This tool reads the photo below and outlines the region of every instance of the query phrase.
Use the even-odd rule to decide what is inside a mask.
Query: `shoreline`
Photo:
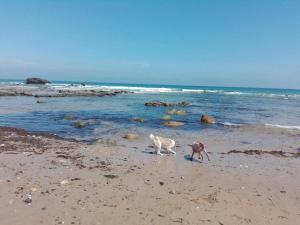
[[[219,154],[234,148],[244,150],[245,146],[241,144],[234,144],[229,140],[218,140],[208,135],[205,139],[209,149],[211,161],[205,161],[201,163],[196,159],[192,162],[187,159],[191,149],[186,149],[185,143],[180,143],[175,157],[166,155],[162,157],[152,154],[153,149],[148,147],[149,141],[145,138],[133,141],[121,139],[114,144],[103,141],[90,144],[79,142],[74,142],[51,136],[29,132],[13,128],[0,128],[0,142],[10,142],[11,146],[16,145],[18,150],[11,154],[6,151],[0,153],[0,212],[1,224],[5,225],[54,224],[131,224],[135,225],[150,224],[210,224],[214,225],[227,224],[264,224],[281,225],[296,224],[300,217],[300,185],[297,178],[300,171],[299,159],[280,157],[271,155]],[[28,206],[24,201],[28,194],[32,194],[32,203]]]

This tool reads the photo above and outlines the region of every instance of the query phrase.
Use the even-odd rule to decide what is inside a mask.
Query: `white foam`
[[[275,127],[285,129],[297,129],[298,130],[299,129],[300,131],[300,126],[294,126],[286,125],[272,124],[265,124],[265,126],[270,127]]]
[[[234,123],[228,122],[221,122],[219,123],[225,126],[242,126],[243,124]]]

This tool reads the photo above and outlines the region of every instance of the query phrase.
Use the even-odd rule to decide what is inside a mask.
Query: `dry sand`
[[[229,142],[219,142],[212,139],[207,141],[209,148],[211,161],[201,163],[197,161],[192,162],[188,160],[190,149],[182,146],[177,149],[177,156],[158,156],[151,153],[152,149],[148,147],[148,143],[144,140],[125,141],[114,143],[108,143],[102,142],[89,144],[59,139],[53,136],[28,133],[24,131],[1,127],[0,132],[0,225],[67,224],[94,225],[99,224],[128,224],[132,225],[155,224],[209,224],[214,225],[255,224],[290,225],[299,224],[300,218],[300,184],[299,180],[300,168],[299,158],[287,158],[270,155],[219,154],[233,149]],[[29,205],[24,202],[28,194],[32,194],[32,203]],[[237,145],[236,149],[245,147]]]

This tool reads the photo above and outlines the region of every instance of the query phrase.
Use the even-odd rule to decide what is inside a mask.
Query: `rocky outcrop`
[[[186,101],[175,103],[166,102],[158,101],[153,101],[151,102],[147,102],[146,101],[145,106],[162,107],[167,107],[182,106],[188,106],[192,104],[191,102],[186,102]]]
[[[217,123],[216,122],[215,118],[209,115],[202,115],[200,120],[201,120],[202,123],[211,124]]]
[[[115,90],[93,89],[66,89],[55,88],[47,86],[35,85],[0,85],[0,96],[23,96],[46,97],[67,97],[88,96],[86,97],[93,96],[101,97],[106,96],[114,96],[119,94],[128,93],[133,93],[123,90]]]
[[[33,78],[27,78],[26,80],[26,84],[40,84],[45,85],[43,84],[51,83],[51,82],[45,79],[32,77]]]

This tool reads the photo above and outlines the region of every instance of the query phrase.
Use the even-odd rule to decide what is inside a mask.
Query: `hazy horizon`
[[[0,1],[0,79],[25,79],[30,76],[42,77],[50,80],[112,83],[208,86],[274,88],[300,89],[300,1],[273,1],[269,0],[245,2],[232,0],[228,1],[149,1],[145,0],[137,1],[126,0],[122,1],[37,1],[33,0],[23,1]]]

